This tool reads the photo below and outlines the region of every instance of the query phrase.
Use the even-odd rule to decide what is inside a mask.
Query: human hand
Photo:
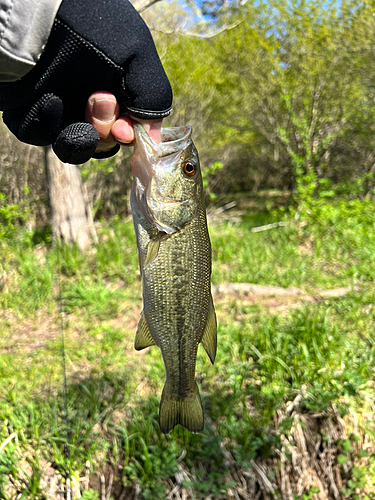
[[[162,118],[168,115],[171,109],[172,93],[148,29],[139,15],[127,0],[63,0],[55,20],[48,42],[40,59],[34,68],[18,81],[0,85],[0,109],[4,110],[3,119],[12,132],[22,141],[38,145],[52,144],[55,151],[62,161],[72,163],[83,163],[93,156],[106,157],[117,152],[115,141],[128,142],[129,137],[133,138],[130,118],[116,117],[127,112],[136,119],[154,123],[155,130],[160,130]],[[96,131],[98,123],[85,123],[85,109],[88,98],[96,89],[102,89],[116,97],[118,109],[109,134]],[[97,109],[108,104],[98,103]]]
[[[134,140],[134,133],[132,125],[132,120],[128,115],[119,117],[119,107],[114,95],[104,91],[102,92],[95,92],[89,97],[86,108],[85,118],[88,123],[92,124],[98,133],[100,140],[95,151],[97,157],[102,153],[106,154],[118,147],[118,143],[125,145],[132,145]],[[161,139],[160,135],[161,131],[162,120],[138,120],[143,126],[155,142],[159,143]]]

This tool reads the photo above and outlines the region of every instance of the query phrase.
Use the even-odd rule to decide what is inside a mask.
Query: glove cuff
[[[139,109],[131,107],[127,107],[129,114],[135,118],[144,119],[142,120],[162,119],[168,116],[172,111],[172,106],[167,109],[162,111],[158,111]]]

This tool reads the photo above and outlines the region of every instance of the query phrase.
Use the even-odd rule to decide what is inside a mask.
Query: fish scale
[[[140,125],[134,125],[136,139],[132,165],[134,179],[131,197],[131,204],[138,249],[142,279],[144,308],[136,334],[135,348],[139,350],[152,345],[158,346],[162,354],[166,372],[166,379],[160,403],[159,422],[162,431],[166,433],[179,424],[193,432],[202,431],[204,423],[202,406],[195,378],[195,369],[198,346],[201,342],[213,363],[216,352],[216,318],[210,290],[211,262],[211,247],[207,227],[202,181],[197,153],[191,139],[191,129],[186,127],[162,130],[162,135],[167,142],[156,145]],[[184,169],[190,161],[190,169],[187,176]],[[193,176],[190,172],[193,164],[196,170]]]

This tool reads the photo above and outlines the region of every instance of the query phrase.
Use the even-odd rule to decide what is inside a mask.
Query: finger
[[[129,116],[125,115],[118,118],[112,127],[111,131],[115,139],[120,143],[125,145],[129,145],[133,143],[134,139],[134,133],[132,125],[132,120]]]
[[[113,125],[118,117],[119,109],[115,96],[106,91],[94,92],[90,97],[89,97],[86,108],[85,118],[88,123],[92,124],[98,133],[100,140],[96,152],[98,153],[108,151],[115,147],[117,143],[111,131]]]
[[[132,125],[132,121],[134,120],[142,124],[146,131],[154,141],[154,142],[159,143],[161,142],[161,134],[162,120],[144,120],[132,118],[128,116],[122,116],[115,122],[112,128],[112,133],[115,139],[119,142],[128,145],[134,141],[134,133]]]
[[[126,107],[129,114],[140,119],[145,120],[155,119],[159,120],[164,118],[169,115],[172,109],[172,90],[170,84],[159,57],[150,32],[145,23],[138,16],[130,21],[129,16],[129,26],[133,26],[137,35],[131,46],[132,53],[132,57],[128,59],[123,81],[123,91],[126,98]]]
[[[20,140],[27,143],[40,146],[45,146],[51,144],[59,134],[63,115],[63,104],[60,98],[52,94],[45,94],[37,101],[25,115],[25,110],[12,110],[4,111],[3,116],[4,122],[15,136]]]
[[[161,142],[161,136],[162,120],[145,120],[137,119],[138,122],[141,123],[144,128],[149,135],[153,140],[156,144]]]
[[[97,147],[99,140],[99,135],[93,126],[88,123],[79,123],[79,122],[70,125],[61,131],[53,145],[54,151],[63,163],[80,164],[84,163],[92,157]]]

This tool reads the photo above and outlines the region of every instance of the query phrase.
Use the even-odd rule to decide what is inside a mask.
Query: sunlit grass
[[[267,457],[280,447],[280,436],[274,429],[274,413],[300,394],[302,412],[328,412],[333,406],[343,415],[352,407],[359,411],[368,411],[374,398],[372,382],[375,374],[375,352],[373,336],[375,289],[372,281],[373,265],[369,257],[373,243],[371,225],[341,245],[340,240],[314,226],[301,227],[294,223],[261,233],[251,233],[251,227],[272,221],[273,215],[265,213],[236,223],[223,222],[210,225],[213,248],[213,282],[218,283],[237,281],[280,286],[300,286],[313,295],[316,289],[356,285],[345,297],[291,305],[270,311],[267,303],[243,297],[216,297],[216,308],[219,319],[217,359],[213,367],[201,347],[198,354],[197,373],[206,419],[205,432],[194,436],[178,427],[168,436],[161,434],[157,421],[160,396],[164,381],[164,367],[159,349],[153,348],[140,352],[134,351],[133,341],[141,306],[141,292],[135,242],[131,222],[116,221],[99,229],[100,244],[83,256],[76,248],[53,248],[40,243],[36,248],[28,237],[3,244],[3,291],[1,295],[0,344],[0,444],[14,436],[0,453],[0,478],[19,474],[26,455],[32,465],[32,476],[25,486],[25,498],[39,498],[40,459],[50,462],[64,475],[69,468],[77,476],[88,459],[97,468],[121,461],[123,485],[139,485],[144,498],[165,499],[165,479],[178,472],[179,457],[186,452],[185,462],[198,479],[191,483],[196,498],[206,498],[208,490],[219,499],[230,486],[226,478],[226,464],[221,445],[224,440],[239,466],[247,466],[255,457]],[[66,434],[61,347],[60,292],[67,368],[70,459],[63,453]],[[290,423],[287,419],[282,424],[285,433]],[[5,483],[0,479],[0,498]],[[337,230],[351,231],[347,224]]]

